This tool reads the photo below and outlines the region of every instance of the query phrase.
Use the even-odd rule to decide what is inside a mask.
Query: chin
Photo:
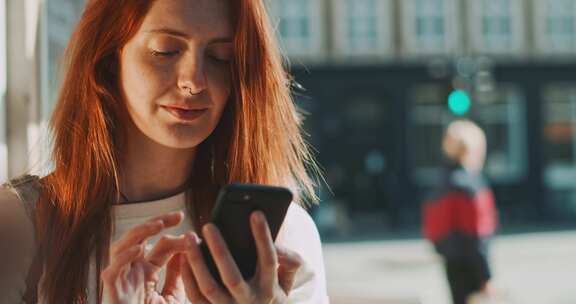
[[[167,132],[163,134],[157,134],[151,139],[159,144],[169,148],[178,149],[189,149],[194,148],[201,144],[209,135],[212,132],[194,132],[199,130],[191,131],[193,130],[189,130],[185,132]]]
[[[192,138],[194,139],[188,138],[185,139],[181,138],[162,138],[160,139],[154,139],[155,142],[166,147],[176,149],[191,149],[196,147],[202,143],[205,139],[206,138]]]

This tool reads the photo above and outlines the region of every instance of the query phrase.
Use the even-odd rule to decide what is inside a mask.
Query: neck
[[[120,190],[127,200],[132,202],[137,201],[144,201],[168,195],[182,190],[183,185],[188,181],[193,165],[196,149],[176,149],[163,146],[153,141],[143,134],[137,131],[138,135],[129,136],[123,148],[122,158],[120,161]]]

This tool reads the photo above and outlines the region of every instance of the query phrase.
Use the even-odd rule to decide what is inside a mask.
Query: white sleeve
[[[298,253],[303,260],[303,264],[297,272],[293,287],[289,294],[289,303],[305,304],[322,304],[329,303],[326,286],[326,281],[321,242],[319,234],[315,224],[310,216],[303,208],[295,203],[291,204],[276,240],[276,244],[283,246]]]

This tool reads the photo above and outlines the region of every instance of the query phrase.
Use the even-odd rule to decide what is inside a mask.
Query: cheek
[[[212,101],[221,109],[223,109],[227,100],[228,100],[232,90],[231,72],[229,67],[223,67],[213,66],[207,68],[207,72],[209,76],[209,83],[211,94]]]
[[[145,61],[135,56],[127,56],[123,62],[121,80],[122,78],[122,86],[128,107],[132,110],[137,109],[141,110],[147,107],[153,106],[155,97],[161,92],[163,83],[165,83],[164,77],[165,79],[164,73]]]

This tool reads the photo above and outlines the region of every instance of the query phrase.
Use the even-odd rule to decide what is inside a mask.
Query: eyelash
[[[178,54],[180,52],[178,51],[170,51],[164,52],[153,50],[151,52],[153,56],[169,58],[174,56]],[[214,61],[221,64],[226,64],[230,63],[231,60],[227,59],[221,59],[214,55],[208,54],[209,58]]]
[[[228,59],[221,59],[213,55],[208,54],[209,58],[218,63],[225,64],[227,64],[231,61]]]
[[[154,50],[151,51],[151,52],[153,56],[164,57],[171,57],[176,55],[180,52],[178,51],[174,51],[162,52]]]

